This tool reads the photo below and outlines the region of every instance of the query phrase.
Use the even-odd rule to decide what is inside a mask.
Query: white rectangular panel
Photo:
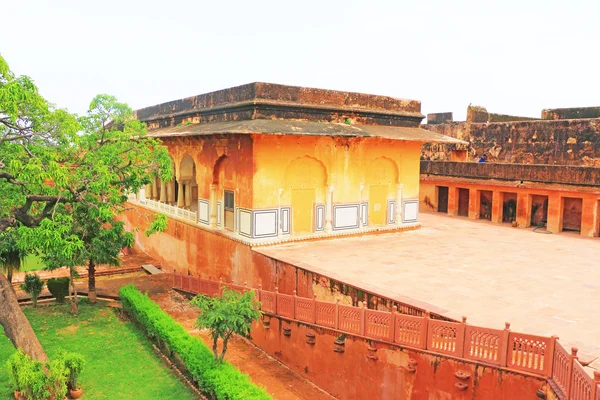
[[[198,199],[198,218],[199,222],[205,224],[209,224],[209,201],[207,200],[202,199]]]
[[[418,222],[418,216],[419,200],[408,200],[403,202],[403,222]]]
[[[358,228],[358,222],[359,204],[351,204],[349,205],[337,205],[333,206],[333,220],[334,230],[338,230]]]
[[[244,209],[240,209],[239,212],[240,217],[239,220],[239,231],[242,236],[252,237],[252,211]]]
[[[277,236],[277,210],[273,209],[274,210],[261,210],[253,212],[254,216],[254,233],[253,237],[270,237]]]

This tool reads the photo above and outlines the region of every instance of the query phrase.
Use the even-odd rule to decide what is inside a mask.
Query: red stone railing
[[[190,293],[212,296],[220,293],[224,287],[242,292],[254,291],[261,304],[261,312],[319,327],[327,328],[369,339],[447,356],[547,378],[555,392],[565,399],[582,400],[600,400],[600,371],[594,371],[594,378],[589,375],[578,360],[576,348],[572,348],[570,355],[554,336],[545,337],[513,332],[507,322],[504,329],[491,329],[467,324],[464,316],[462,322],[454,322],[399,313],[396,307],[390,312],[367,309],[363,303],[361,307],[350,306],[308,298],[268,291],[230,283],[174,274],[172,287]]]

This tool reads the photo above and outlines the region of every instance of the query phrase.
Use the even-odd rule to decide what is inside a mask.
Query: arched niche
[[[367,191],[368,205],[368,219],[369,225],[385,225],[388,221],[388,201],[395,198],[396,185],[399,178],[398,166],[393,160],[386,157],[379,157],[370,162],[367,168],[365,179],[365,187]]]
[[[214,192],[214,198],[222,203],[220,209],[213,208],[213,214],[217,216],[217,223],[222,220],[222,226],[229,230],[234,230],[235,224],[234,220],[235,216],[235,205],[240,201],[236,198],[239,192],[237,190],[237,180],[235,164],[228,156],[222,155],[215,163],[213,170],[213,176],[212,189]]]
[[[197,210],[198,190],[196,179],[196,164],[193,158],[189,154],[185,154],[179,164],[179,171],[177,205],[181,207],[195,211]]]
[[[315,204],[325,204],[326,200],[327,186],[328,178],[326,169],[323,163],[317,159],[309,156],[304,156],[291,161],[286,168],[284,180],[284,185],[281,200],[282,205],[289,204],[291,208],[291,222],[292,232],[296,234],[315,232]]]

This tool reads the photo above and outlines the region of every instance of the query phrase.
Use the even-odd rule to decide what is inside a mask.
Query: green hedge
[[[267,399],[272,399],[264,390],[254,385],[246,375],[242,373],[226,362],[216,363],[211,351],[200,339],[193,337],[180,325],[146,295],[141,293],[134,286],[130,285],[120,288],[120,295],[124,310],[146,329],[148,334],[167,344],[169,348],[181,358],[189,372],[198,382],[201,390],[218,400]]]

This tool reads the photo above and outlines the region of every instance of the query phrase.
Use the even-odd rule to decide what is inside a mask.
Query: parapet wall
[[[468,160],[476,160],[479,155],[488,154],[488,161],[503,163],[575,165],[584,166],[600,166],[600,118],[593,119],[545,120],[509,122],[499,122],[479,123],[463,122],[447,124],[425,125],[423,128],[470,142]],[[455,147],[434,144],[423,146],[421,158],[425,160],[438,160],[443,161],[450,160],[450,153]]]
[[[573,119],[596,118],[600,118],[600,107],[581,107],[579,108],[569,108],[547,109],[542,110],[541,118],[545,120],[554,120]]]

